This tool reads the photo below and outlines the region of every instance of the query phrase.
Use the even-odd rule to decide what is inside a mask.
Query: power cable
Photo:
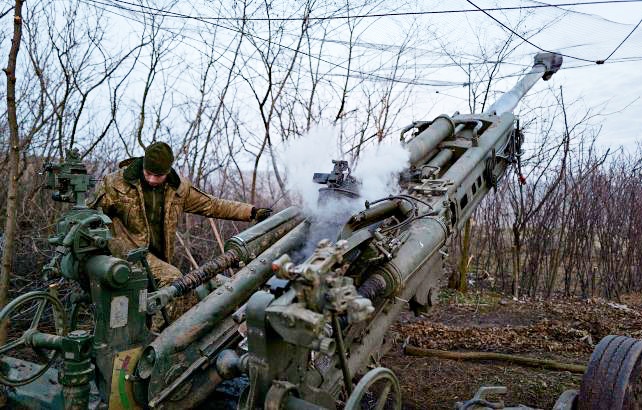
[[[530,9],[553,8],[569,7],[591,5],[615,4],[620,3],[640,3],[642,0],[604,0],[606,1],[586,2],[577,2],[554,4],[539,4],[524,6],[498,7],[482,9],[471,3],[476,9],[456,9],[408,12],[386,13],[360,14],[352,15],[309,17],[276,17],[254,18],[232,17],[195,16],[174,12],[170,12],[172,17],[187,19],[223,21],[317,21],[340,20],[372,18],[427,15],[449,14],[479,12],[502,11],[513,11]],[[122,0],[111,0],[115,2],[163,13],[167,13],[166,10]]]
[[[447,89],[462,87],[462,83],[458,82],[437,80],[419,82],[421,81],[387,77],[382,75],[369,73],[357,70],[351,69],[351,74],[348,78],[363,80],[367,78],[376,81],[381,81],[401,83],[415,86],[436,87],[444,87]],[[95,0],[79,0],[87,4],[91,3],[99,9],[140,24],[144,24],[141,21],[133,19],[130,17],[112,10],[96,6],[96,4],[101,4],[112,8],[111,5]],[[174,39],[179,43],[189,47],[206,57],[210,58],[203,50],[185,41]],[[181,33],[182,38],[197,42],[200,40]],[[301,52],[303,54],[327,63],[329,62],[316,56]],[[176,35],[170,28],[160,26],[160,29],[164,30]],[[345,78],[345,74],[327,74],[324,76],[336,76]],[[332,66],[341,68],[347,71],[341,64],[331,63]],[[266,41],[259,37],[253,36],[247,33],[243,35],[255,37],[261,40]],[[260,61],[260,58],[247,57],[254,60]],[[125,11],[132,11],[117,7],[118,10]],[[280,46],[287,47],[280,44]],[[484,64],[481,62],[478,64]]]
[[[208,21],[201,21],[204,23],[227,30],[268,43],[273,43],[283,48],[320,61],[333,67],[348,71],[347,68],[342,65],[320,57],[313,55],[302,50],[296,50],[292,47],[279,43],[274,42],[236,28],[229,27]],[[352,69],[349,71],[359,74],[364,78],[368,77],[384,81],[390,81],[412,85],[420,85],[438,87],[447,87],[460,84],[450,81],[432,80],[433,82],[416,83],[418,82],[387,77],[372,73]],[[108,3],[103,2],[99,0],[81,0],[97,4],[108,7],[113,7],[123,11],[127,11],[135,13],[139,13],[140,11]],[[106,11],[111,12],[113,11],[102,8]],[[131,19],[122,15],[118,15],[125,18]],[[140,23],[137,20],[132,20]]]
[[[532,46],[541,51],[550,53],[554,53],[568,58],[587,62],[591,62],[599,64],[598,59],[597,61],[573,56],[566,54],[558,52],[551,51],[543,48],[535,44],[506,25],[499,20],[493,16],[487,11],[479,7],[474,3],[470,0],[465,0],[480,11],[507,30],[521,39],[526,43]]]
[[[481,12],[521,39],[528,44],[543,52],[554,52],[543,48],[532,42],[512,29],[490,14],[489,11],[505,11],[530,9],[571,7],[575,6],[609,4],[626,3],[640,3],[642,0],[617,0],[590,2],[579,2],[552,4],[547,3],[524,6],[481,8],[470,0],[466,0],[475,9],[422,11],[414,12],[384,13],[378,13],[349,16],[296,17],[280,18],[213,17],[209,16],[194,16],[166,10],[122,0],[110,0],[114,3],[124,4],[138,8],[139,10],[103,3],[104,5],[119,8],[136,13],[145,13],[145,10],[152,11],[158,16],[197,20],[204,23],[215,24],[211,21],[297,21],[350,19],[365,18],[377,18],[395,16],[403,16]],[[604,64],[621,46],[633,33],[642,22],[642,19],[608,57],[602,60],[592,60],[559,52],[555,53],[571,59],[599,64]],[[217,25],[219,27],[230,30],[237,31],[233,28]],[[251,36],[264,41],[268,41],[257,36]],[[338,68],[346,69],[339,64]]]
[[[416,86],[437,87],[447,90],[469,85],[469,82],[459,82],[435,80],[431,81],[422,81],[398,78],[388,77],[382,75],[351,69],[351,74],[349,78],[362,80],[368,78],[375,80],[405,84]],[[80,0],[87,3],[92,3],[128,12],[137,13],[144,13],[144,12],[113,4],[97,0]],[[228,27],[208,21],[201,22],[251,37],[268,43],[267,39],[248,33],[233,27]],[[299,53],[318,60],[340,69],[347,71],[347,69],[340,64],[338,64],[300,50]],[[574,68],[580,68],[594,65],[595,61],[586,59],[578,58],[562,54],[567,57],[591,63],[578,66],[567,66],[567,69]],[[515,34],[526,42],[543,51],[547,51],[535,45],[503,24],[492,16],[485,13],[494,20],[507,29]],[[98,8],[117,15],[123,18],[142,24],[144,23],[132,18],[105,8]],[[522,71],[497,77],[494,80],[499,80],[522,76]],[[628,58],[611,60],[611,63],[620,62],[638,61],[639,57],[626,57]],[[183,41],[178,41],[182,44],[188,45],[199,52],[204,55],[202,50]],[[294,49],[286,45],[276,44],[294,52]],[[181,36],[197,42],[198,40],[183,34]],[[470,84],[486,83],[486,81],[471,81]],[[467,1],[484,13],[486,9],[481,9],[470,1]],[[123,3],[128,3],[121,0],[111,0],[112,2]],[[631,2],[632,1],[621,0],[613,3]],[[325,74],[328,76],[338,76],[338,74]],[[483,64],[488,63],[485,61],[476,64]],[[168,28],[159,27],[164,30],[169,30]],[[642,2],[642,0],[636,0],[633,2]],[[631,35],[634,29],[622,43]],[[531,66],[521,65],[527,68]]]
[[[604,64],[630,37],[640,25],[642,22],[642,18],[637,24],[631,31],[620,43],[604,60],[599,60],[595,63],[600,64]]]

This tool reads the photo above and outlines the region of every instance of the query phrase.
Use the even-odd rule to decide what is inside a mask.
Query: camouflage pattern
[[[149,227],[149,252],[163,259],[164,257],[164,236],[163,232],[164,220],[164,201],[166,184],[161,184],[158,186],[152,186],[143,180],[142,182],[144,201],[144,207]]]
[[[123,161],[120,165],[121,169],[104,177],[95,190],[93,197],[89,200],[88,205],[93,208],[100,207],[112,220],[111,230],[114,238],[110,241],[109,248],[113,255],[123,258],[131,249],[143,246],[149,246],[149,226],[145,211],[143,191],[141,181],[143,162],[142,157]],[[174,240],[180,215],[184,212],[215,218],[244,221],[249,221],[251,217],[252,205],[244,203],[216,198],[196,188],[186,179],[179,176],[173,168],[167,177],[165,190],[163,230],[164,242],[164,254],[162,259],[149,253],[148,260],[155,277],[159,280],[161,286],[180,276],[180,271],[170,264],[174,253]]]

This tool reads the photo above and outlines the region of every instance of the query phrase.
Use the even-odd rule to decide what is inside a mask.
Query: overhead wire
[[[392,82],[416,86],[431,87],[438,87],[445,91],[472,85],[477,85],[487,82],[486,80],[470,81],[471,82],[463,81],[459,82],[453,81],[443,81],[439,80],[421,81],[414,79],[405,79],[397,77],[388,77],[378,74],[377,75],[357,70],[351,69],[352,74],[348,75],[349,78],[362,80],[367,79],[378,81]],[[495,81],[517,77],[523,75],[523,70],[496,77]],[[342,65],[335,63],[331,63],[327,60],[302,52],[302,54],[318,59],[323,62],[330,63],[333,67],[341,68],[347,71]],[[565,66],[565,70],[593,66],[594,62],[591,60],[583,60],[592,63],[575,66]],[[637,58],[618,59],[611,60],[611,64],[618,62],[624,62],[637,61],[642,57]],[[124,18],[143,24],[142,22],[132,19],[125,15],[103,8],[102,10],[112,13]],[[204,55],[206,54],[197,47],[184,41],[179,41],[180,43],[186,45]],[[98,0],[81,0],[81,1],[101,4],[107,6],[112,6],[108,3],[105,3]],[[215,24],[215,26],[234,31],[241,34],[250,35],[239,30],[235,30]],[[325,74],[332,77],[339,76],[345,78],[346,74]],[[200,41],[196,39],[182,34],[180,35],[193,41]],[[515,63],[515,64],[529,69],[530,65]],[[493,63],[488,61],[481,61],[476,64],[484,64]],[[129,11],[135,13],[140,13],[135,10],[124,9],[123,11]],[[258,60],[257,58],[247,57],[251,59]],[[257,38],[266,41],[260,37]],[[445,96],[449,96],[448,95],[441,93]],[[168,30],[166,27],[162,29]]]
[[[642,3],[642,0],[617,0],[590,2],[573,2],[553,4],[546,3],[522,6],[486,8],[481,8],[471,1],[466,1],[476,9],[452,10],[442,10],[390,13],[377,13],[348,16],[300,17],[282,18],[220,17],[196,16],[166,10],[151,6],[133,3],[125,0],[106,0],[111,2],[107,3],[92,0],[106,6],[120,8],[124,10],[136,13],[145,13],[144,9],[150,11],[159,16],[197,20],[201,22],[215,25],[228,30],[239,31],[235,28],[216,24],[211,21],[294,21],[313,20],[330,20],[352,18],[350,19],[364,18],[412,15],[441,14],[447,14],[477,11],[485,14],[506,29],[527,43],[541,51],[550,52],[554,51],[545,49],[532,42],[512,29],[490,14],[489,11],[516,10],[546,8],[555,8],[588,5],[627,3]],[[556,52],[565,57],[582,61],[603,64],[630,36],[640,24],[642,19],[613,52],[604,60],[592,60],[563,53]],[[134,9],[119,5],[124,4],[138,8]],[[263,41],[268,41],[253,34],[252,36]],[[391,44],[386,47],[393,47]]]
[[[638,22],[622,41],[618,45],[605,59],[599,59],[593,60],[575,56],[557,51],[553,51],[545,49],[527,39],[503,23],[498,19],[491,15],[488,11],[494,11],[490,9],[482,9],[470,0],[465,0],[478,10],[483,13],[504,28],[521,39],[526,43],[536,48],[541,51],[546,52],[555,53],[568,58],[591,63],[600,65],[605,63],[630,37],[642,23],[642,19]],[[550,5],[558,7],[563,6],[560,4],[553,5],[547,4],[543,4],[542,6]],[[591,4],[598,4],[598,2],[590,3]]]
[[[642,18],[637,24],[628,34],[618,45],[605,59],[601,61],[601,65],[602,64],[608,60],[630,37],[636,30],[640,25],[642,22]]]
[[[597,5],[625,3],[642,3],[642,0],[611,0],[588,2],[572,2],[552,4],[547,3],[505,7],[481,8],[470,0],[466,0],[475,9],[461,9],[439,10],[408,12],[359,14],[350,16],[327,16],[315,17],[311,16],[303,17],[287,17],[283,18],[275,17],[264,18],[242,17],[228,17],[196,16],[166,10],[146,5],[133,3],[125,0],[107,0],[113,3],[124,4],[135,7],[141,10],[125,8],[127,11],[139,13],[149,10],[161,16],[195,20],[205,23],[213,24],[212,21],[289,21],[354,19],[373,18],[438,14],[446,14],[476,12],[482,12],[501,26],[521,39],[528,44],[543,52],[555,52],[539,46],[515,31],[490,14],[491,11],[503,11],[569,7],[589,5]],[[613,51],[607,58],[593,60],[557,51],[556,53],[571,59],[599,64],[603,64],[616,52],[641,24],[642,19]],[[234,28],[218,25],[216,26],[230,30],[238,30]],[[114,7],[122,7],[106,3],[102,4]],[[257,36],[252,36],[263,41],[268,41]],[[339,65],[337,68],[346,68]]]
[[[360,79],[373,79],[379,81],[393,82],[417,86],[440,87],[444,90],[454,89],[459,87],[484,83],[485,80],[466,82],[431,80],[420,81],[415,79],[407,79],[396,77],[389,77],[378,74],[351,69],[351,74],[327,74],[331,76],[339,76]],[[111,8],[115,8],[123,11],[137,14],[146,12],[125,7],[114,3],[135,4],[120,0],[80,0],[88,3],[92,3],[110,8],[100,8],[103,10],[142,24],[143,23],[128,16],[114,12]],[[619,1],[589,2],[556,4],[547,4],[532,6],[522,6],[521,8],[560,7],[574,5],[606,3],[632,3],[642,2],[642,0],[621,0]],[[520,7],[509,7],[489,9],[481,9],[471,1],[466,0],[479,11],[484,12],[491,18],[526,42],[543,51],[547,51],[533,44],[527,39],[512,30],[485,11],[498,9],[511,10],[516,9]],[[235,27],[229,27],[207,21],[203,21],[196,17],[190,16],[190,18],[199,19],[201,22],[244,35],[253,37],[264,42],[270,41],[258,36],[242,31]],[[299,49],[299,53],[318,60],[340,69],[348,71],[345,67],[340,64],[332,62]],[[566,66],[567,69],[580,68],[593,65],[595,61],[562,54],[567,57],[586,62],[591,63],[577,66]],[[624,59],[613,59],[610,63],[637,61],[640,57],[628,57]],[[496,77],[495,80],[506,79],[522,75],[523,71]],[[607,60],[627,40],[639,25],[641,21],[609,56]],[[199,48],[182,41],[180,42],[204,54]],[[291,47],[281,44],[276,45],[295,51]],[[193,41],[198,40],[182,34],[180,35]],[[169,12],[168,16],[177,15],[181,13]],[[480,61],[475,64],[487,64],[489,61]],[[528,65],[515,63],[515,65],[529,67]],[[141,6],[150,9],[155,9],[148,6]],[[447,63],[441,66],[448,67]],[[451,63],[453,67],[457,64]]]
[[[465,13],[490,11],[514,11],[532,9],[551,8],[570,7],[592,5],[598,5],[624,3],[640,3],[642,0],[606,0],[602,1],[597,1],[573,2],[554,4],[537,4],[522,6],[496,7],[481,9],[474,5],[475,9],[458,9],[400,12],[374,13],[368,14],[319,16],[299,17],[237,17],[203,16],[195,16],[174,12],[170,12],[172,17],[188,19],[224,21],[313,21],[342,20],[372,18],[410,16],[432,15]],[[165,13],[168,11],[159,8],[130,2],[125,0],[112,0],[112,1],[153,11]]]
[[[349,70],[361,75],[366,78],[372,78],[384,81],[392,81],[400,83],[405,83],[411,85],[418,85],[433,86],[435,87],[456,85],[459,84],[451,81],[435,80],[430,80],[430,82],[416,83],[418,82],[386,77],[370,72],[366,72],[353,69]],[[333,67],[348,71],[348,69],[342,65],[334,62],[306,52],[303,50],[295,50],[294,48],[284,44],[275,43],[280,47],[296,52],[311,58],[316,59]],[[233,27],[229,27],[208,21],[203,21],[204,23],[235,32],[261,41],[267,43],[274,43],[274,41],[265,39],[260,36],[245,32]],[[139,13],[140,11],[118,6],[98,0],[80,0],[84,2],[89,2],[109,7],[114,7],[123,11]],[[112,10],[102,9],[106,11],[110,12]],[[120,15],[122,17],[127,17]]]
[[[471,5],[476,8],[494,21],[514,35],[518,37],[523,41],[541,51],[551,53],[555,53],[568,58],[588,62],[592,62],[596,63],[600,60],[592,60],[574,56],[567,54],[545,49],[534,43],[517,32],[509,27],[498,19],[485,10],[476,5],[472,0],[465,0]]]
[[[439,83],[427,81],[421,81],[398,78],[387,77],[382,75],[376,75],[352,69],[349,78],[362,80],[368,78],[377,81],[396,82],[415,86],[438,87],[458,88],[462,86],[461,82],[434,80],[431,81],[439,81]],[[174,40],[182,44],[188,46],[202,55],[209,58],[204,51],[197,47],[182,40]],[[100,9],[105,11],[127,19],[131,19],[127,16],[108,9]],[[199,41],[199,40],[181,33],[181,37],[194,41]],[[101,3],[100,1],[94,0],[79,0],[86,3]],[[326,76],[339,76],[345,78],[346,74],[326,74]],[[160,28],[173,34],[177,34],[165,27],[160,27]],[[260,61],[260,59],[255,57],[245,56],[248,58],[256,61]],[[333,66],[346,69],[342,66],[335,63]],[[138,20],[132,20],[140,24],[144,24]],[[313,58],[319,58],[316,56],[308,55]],[[319,59],[324,62],[328,61],[324,59]]]

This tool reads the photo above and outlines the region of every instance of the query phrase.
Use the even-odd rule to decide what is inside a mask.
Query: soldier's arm
[[[188,192],[184,205],[184,211],[190,213],[197,214],[208,217],[223,219],[245,221],[251,221],[253,205],[245,203],[217,198],[204,192],[197,188],[190,186]]]

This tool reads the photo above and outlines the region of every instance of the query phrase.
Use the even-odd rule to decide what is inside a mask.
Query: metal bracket
[[[412,190],[421,193],[425,195],[434,196],[442,196],[447,194],[449,186],[453,185],[453,182],[448,180],[434,179],[429,180],[422,180],[422,184],[418,186],[413,187]]]
[[[505,395],[508,389],[504,386],[481,386],[475,394],[472,399],[464,402],[457,402],[455,406],[456,410],[476,410],[499,409],[504,409],[504,404],[502,400],[495,402],[488,401],[488,397],[492,395]]]

